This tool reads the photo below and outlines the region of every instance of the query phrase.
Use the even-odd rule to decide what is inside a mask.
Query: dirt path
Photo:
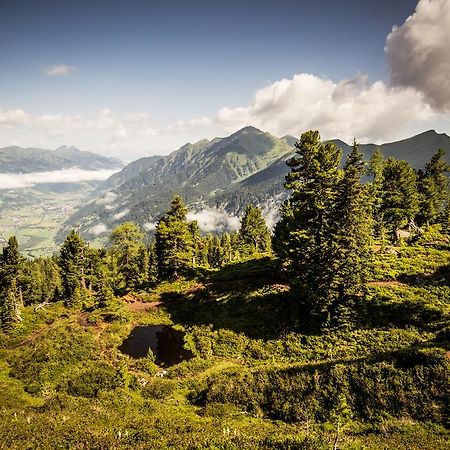
[[[154,309],[156,309],[164,303],[160,301],[149,302],[135,301],[136,302],[128,303],[126,305],[127,309],[132,312],[136,312],[147,311]]]

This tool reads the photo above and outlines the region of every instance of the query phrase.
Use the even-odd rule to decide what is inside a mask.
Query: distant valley
[[[38,256],[52,253],[55,248],[55,234],[61,224],[71,216],[85,198],[90,194],[108,177],[122,168],[124,163],[116,159],[104,157],[95,153],[82,151],[74,147],[63,146],[53,151],[36,148],[7,147],[0,150],[0,245],[12,234],[17,235],[26,254],[30,256]]]
[[[216,230],[234,229],[238,223],[238,217],[249,202],[261,205],[269,225],[276,221],[278,206],[286,196],[283,184],[287,170],[286,162],[294,153],[295,136],[279,138],[252,127],[246,127],[229,136],[185,144],[167,156],[149,156],[132,162],[124,167],[120,161],[67,146],[61,147],[54,151],[30,148],[8,147],[0,150],[0,240],[16,233],[26,254],[33,256],[51,253],[72,227],[76,227],[90,242],[102,242],[114,226],[126,220],[133,220],[150,233],[174,194],[181,194],[191,209],[190,218],[196,219],[204,232]],[[385,155],[407,160],[417,169],[423,167],[439,147],[447,149],[447,161],[450,153],[450,137],[431,130],[407,139],[379,145]],[[363,144],[359,146],[367,160],[378,145]],[[351,147],[343,141],[333,140],[347,155]],[[12,187],[4,181],[12,179],[19,185]]]

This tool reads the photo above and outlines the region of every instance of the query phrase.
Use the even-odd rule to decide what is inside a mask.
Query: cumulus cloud
[[[114,220],[118,220],[123,218],[129,213],[129,209],[125,209],[113,215]]]
[[[0,189],[14,189],[30,187],[41,184],[72,183],[87,181],[98,181],[105,180],[115,173],[115,170],[86,170],[74,168],[53,171],[26,173],[27,174],[0,173]]]
[[[240,223],[239,218],[224,211],[216,209],[203,209],[196,212],[192,211],[187,214],[187,219],[191,221],[196,220],[201,231],[206,232],[234,231],[238,229]]]
[[[423,99],[422,95],[412,88],[389,87],[380,81],[370,84],[367,75],[359,74],[352,78],[336,83],[328,79],[309,74],[297,74],[292,78],[278,81],[257,91],[252,103],[246,107],[223,108],[218,112],[216,120],[231,132],[245,125],[252,125],[280,136],[287,134],[298,135],[301,131],[309,129],[319,129],[325,138],[337,137],[349,140],[355,137],[361,140],[379,140],[391,137],[404,127],[414,121],[425,121],[435,117],[432,109]]]
[[[104,205],[108,205],[112,203],[116,200],[118,196],[116,193],[109,191],[108,192],[98,199],[96,201],[97,204]]]
[[[450,110],[450,0],[420,0],[413,15],[409,17],[402,26],[393,28],[392,32],[387,37],[385,49],[389,64],[391,84],[395,86],[409,87],[414,88],[423,93],[432,106],[441,110]]]
[[[64,64],[58,64],[50,67],[46,69],[45,73],[49,76],[63,76],[68,75],[77,69],[73,66]]]
[[[106,225],[102,223],[100,223],[90,228],[89,231],[92,234],[96,236],[104,234],[108,232],[109,231]]]
[[[87,116],[78,114],[74,115],[54,114],[33,114],[18,108],[9,110],[0,110],[0,147],[10,145],[14,142],[20,141],[22,146],[58,147],[68,142],[80,148],[118,157],[123,160],[131,160],[154,153],[166,153],[174,150],[188,141],[195,141],[204,137],[213,137],[224,130],[215,128],[214,132],[207,128],[213,126],[213,121],[206,118],[184,120],[166,124],[156,123],[147,113],[139,112],[118,114],[108,108],[100,109],[97,113]]]
[[[149,231],[154,231],[156,228],[157,224],[154,222],[147,222],[143,224],[143,226],[144,230]]]

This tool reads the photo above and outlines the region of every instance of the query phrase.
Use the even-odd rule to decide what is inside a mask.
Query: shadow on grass
[[[418,302],[404,300],[400,302],[395,302],[390,298],[382,295],[360,303],[356,311],[356,320],[359,326],[363,328],[404,328],[412,326],[424,331],[428,331],[432,332],[440,329],[443,323],[450,319],[435,307]]]
[[[278,338],[292,331],[313,335],[323,334],[321,324],[313,321],[299,295],[288,286],[275,261],[269,258],[263,258],[230,265],[207,275],[202,286],[187,292],[167,292],[161,294],[161,300],[175,322],[187,326],[212,325],[214,329],[222,328],[243,333],[249,337],[266,340]],[[393,298],[381,294],[361,301],[351,312],[353,325],[358,328],[404,328],[412,326],[425,331],[438,331],[449,318],[433,305],[424,303],[420,297],[416,301],[401,297]],[[441,273],[435,276],[443,277]]]
[[[413,286],[441,285],[450,285],[450,265],[446,265],[440,267],[434,272],[430,274],[423,274],[401,275],[398,279],[398,281]]]
[[[269,258],[264,258],[231,265],[211,274],[206,281],[204,287],[190,292],[180,293],[169,292],[160,295],[165,307],[175,322],[188,326],[197,325],[212,325],[215,329],[224,328],[243,333],[252,338],[267,339],[273,339],[278,337],[298,326],[298,318],[303,316],[299,303],[282,278],[275,262]]]

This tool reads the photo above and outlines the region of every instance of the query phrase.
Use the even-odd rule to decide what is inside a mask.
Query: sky
[[[450,0],[335,0],[220,1],[82,0],[0,0],[0,147],[14,145],[47,148],[70,145],[129,161],[145,155],[169,153],[185,143],[229,134],[247,125],[252,125],[279,136],[290,134],[297,136],[311,128],[320,130],[323,138],[357,139],[361,142],[384,142],[402,138],[431,128],[450,133]]]

